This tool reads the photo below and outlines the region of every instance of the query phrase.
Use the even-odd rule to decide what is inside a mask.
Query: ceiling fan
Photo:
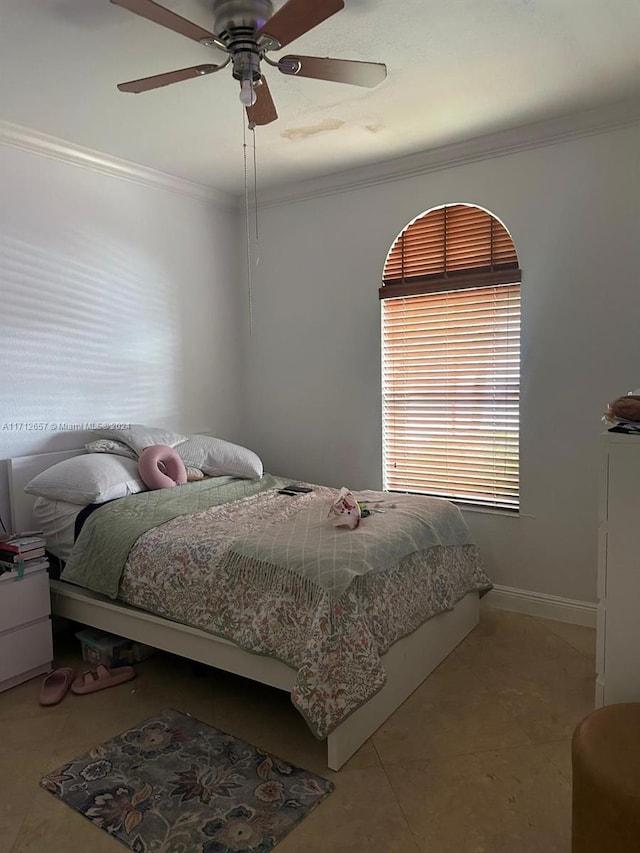
[[[217,72],[231,63],[233,77],[240,82],[240,100],[245,105],[250,128],[277,120],[278,115],[264,75],[261,70],[262,60],[283,74],[331,81],[373,88],[386,78],[385,64],[297,55],[287,55],[275,61],[266,55],[269,51],[279,50],[344,8],[344,0],[288,0],[274,15],[272,0],[213,0],[214,24],[216,35],[151,0],[110,0],[114,4],[209,47],[214,47],[228,54],[223,64],[202,64],[119,84],[118,89],[124,92],[139,93],[185,80]]]

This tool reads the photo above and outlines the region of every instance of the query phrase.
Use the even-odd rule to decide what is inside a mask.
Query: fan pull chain
[[[249,333],[251,337],[253,333],[253,315],[252,284],[250,230],[249,195],[247,157],[246,122],[245,112],[243,108],[243,151],[244,173],[245,205],[246,229],[246,249],[247,271],[249,310]]]
[[[258,253],[256,261],[256,266],[259,264],[259,246],[258,223],[258,209],[257,186],[257,153],[256,142],[255,127],[252,127],[253,141],[253,158],[254,180],[254,198],[255,220],[256,249]]]

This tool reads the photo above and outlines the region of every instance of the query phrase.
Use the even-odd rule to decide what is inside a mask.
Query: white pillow
[[[75,540],[75,525],[76,519],[83,507],[73,503],[48,498],[38,497],[34,503],[33,514],[37,524],[46,540],[46,549],[62,560],[68,559]]]
[[[137,460],[139,455],[127,445],[120,441],[109,439],[97,439],[85,445],[85,451],[92,453],[106,453],[113,454]]]
[[[251,450],[215,437],[204,435],[191,435],[186,442],[180,445],[176,449],[186,465],[201,469],[206,474],[213,477],[226,475],[239,478],[257,479],[263,476],[263,464],[260,458]]]
[[[81,505],[103,502],[147,490],[139,476],[137,462],[124,457],[106,454],[85,454],[62,461],[34,477],[25,487],[24,491],[30,494],[69,502]]]
[[[85,445],[85,450],[90,453],[108,453],[124,457],[138,461],[139,457],[137,453],[128,446],[122,442],[111,439],[98,439]],[[187,477],[189,482],[203,479],[206,475],[198,468],[187,466]],[[160,470],[164,470],[163,464],[159,463]]]
[[[106,429],[94,430],[92,434],[97,439],[111,439],[125,444],[139,455],[146,447],[160,444],[174,447],[186,441],[188,436],[161,428],[150,427],[133,424],[127,429]]]

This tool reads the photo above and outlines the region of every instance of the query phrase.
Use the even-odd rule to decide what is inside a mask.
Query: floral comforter
[[[461,514],[454,504],[422,497],[425,517],[442,516],[441,533],[433,535],[430,546],[411,550],[363,574],[356,574],[343,593],[321,585],[303,572],[287,569],[271,561],[242,559],[242,546],[255,540],[255,533],[284,525],[315,505],[327,510],[338,491],[317,486],[312,494],[291,498],[271,489],[240,500],[174,518],[143,533],[131,548],[121,576],[118,598],[132,605],[215,634],[253,652],[281,660],[297,672],[292,700],[318,738],[324,737],[382,688],[386,680],[381,658],[395,641],[411,632],[435,614],[452,608],[467,592],[491,588],[474,545],[460,535]],[[361,523],[375,523],[375,515]],[[303,546],[313,551],[313,540]]]

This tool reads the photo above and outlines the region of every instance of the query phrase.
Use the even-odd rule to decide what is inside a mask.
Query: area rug
[[[137,853],[264,853],[270,850],[333,791],[333,784],[321,777],[283,761],[229,734],[218,730],[176,710],[167,710],[96,748],[42,778],[41,785]]]

